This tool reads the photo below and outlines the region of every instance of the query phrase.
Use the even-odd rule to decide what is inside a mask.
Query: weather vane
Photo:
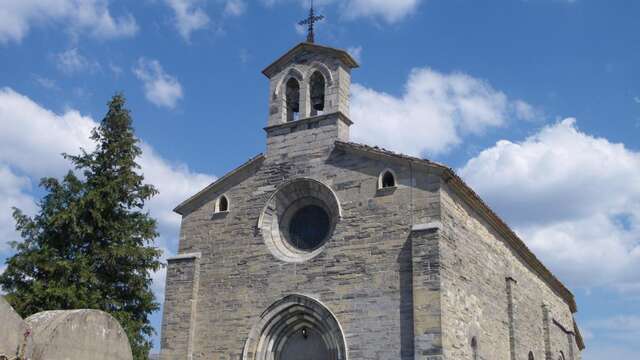
[[[299,22],[299,25],[308,25],[308,27],[307,42],[312,43],[314,43],[314,24],[319,21],[325,18],[324,17],[323,15],[316,16],[314,13],[313,2],[313,0],[311,0],[311,5],[309,15],[307,18]]]

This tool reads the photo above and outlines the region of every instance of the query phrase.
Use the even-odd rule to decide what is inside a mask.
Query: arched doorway
[[[321,334],[314,329],[308,329],[304,327],[303,328],[297,329],[291,334],[287,338],[282,347],[283,348],[276,352],[276,360],[323,360],[331,358],[329,347],[325,342]]]
[[[316,300],[302,295],[289,295],[270,306],[260,317],[251,331],[244,348],[243,359],[248,360],[347,360],[345,341],[339,324],[331,312]]]

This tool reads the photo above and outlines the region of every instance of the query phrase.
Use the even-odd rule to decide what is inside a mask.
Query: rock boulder
[[[121,326],[111,315],[99,310],[56,310],[40,312],[25,319],[32,332],[32,343],[29,347],[27,353],[29,360],[132,360],[132,352],[126,334]]]
[[[27,325],[23,319],[18,315],[7,301],[0,295],[0,328],[2,329],[0,332],[0,355],[4,355],[10,358],[14,358],[19,354],[20,347],[25,346],[25,334],[27,331]]]

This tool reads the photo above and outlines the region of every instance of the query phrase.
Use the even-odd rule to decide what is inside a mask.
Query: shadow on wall
[[[17,314],[4,298],[0,296],[0,323],[2,327],[0,334],[0,360],[47,360],[56,359],[79,360],[132,360],[132,352],[126,335],[120,324],[110,315],[100,310],[58,310],[41,312],[33,315],[24,320]]]
[[[400,291],[400,320],[401,360],[414,360],[414,318],[413,313],[414,309],[413,294],[413,277],[412,254],[412,239],[409,235],[402,247],[398,257],[399,269]]]
[[[431,224],[419,224],[428,226],[422,227],[414,226],[403,245],[398,257],[400,289],[400,312],[401,360],[413,360],[426,358],[441,359],[442,355],[441,311],[440,306],[439,252],[438,247],[439,236],[436,228]],[[414,302],[417,298],[419,303]]]

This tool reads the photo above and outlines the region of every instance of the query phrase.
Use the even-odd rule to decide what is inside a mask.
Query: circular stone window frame
[[[274,256],[280,260],[292,263],[299,263],[307,261],[320,254],[326,247],[333,235],[335,228],[342,218],[342,209],[336,193],[327,185],[317,180],[309,178],[297,178],[286,182],[280,185],[269,198],[260,215],[257,226],[264,240],[267,247]],[[297,211],[309,205],[316,205],[326,211],[330,221],[328,233],[316,248],[309,250],[303,250],[296,247],[289,241],[289,223]]]
[[[242,360],[272,360],[276,359],[283,346],[295,333],[303,328],[310,329],[321,335],[322,339],[330,353],[330,360],[348,360],[347,344],[343,329],[333,312],[325,305],[318,300],[302,294],[291,294],[275,302],[262,312],[249,333],[244,345]]]

